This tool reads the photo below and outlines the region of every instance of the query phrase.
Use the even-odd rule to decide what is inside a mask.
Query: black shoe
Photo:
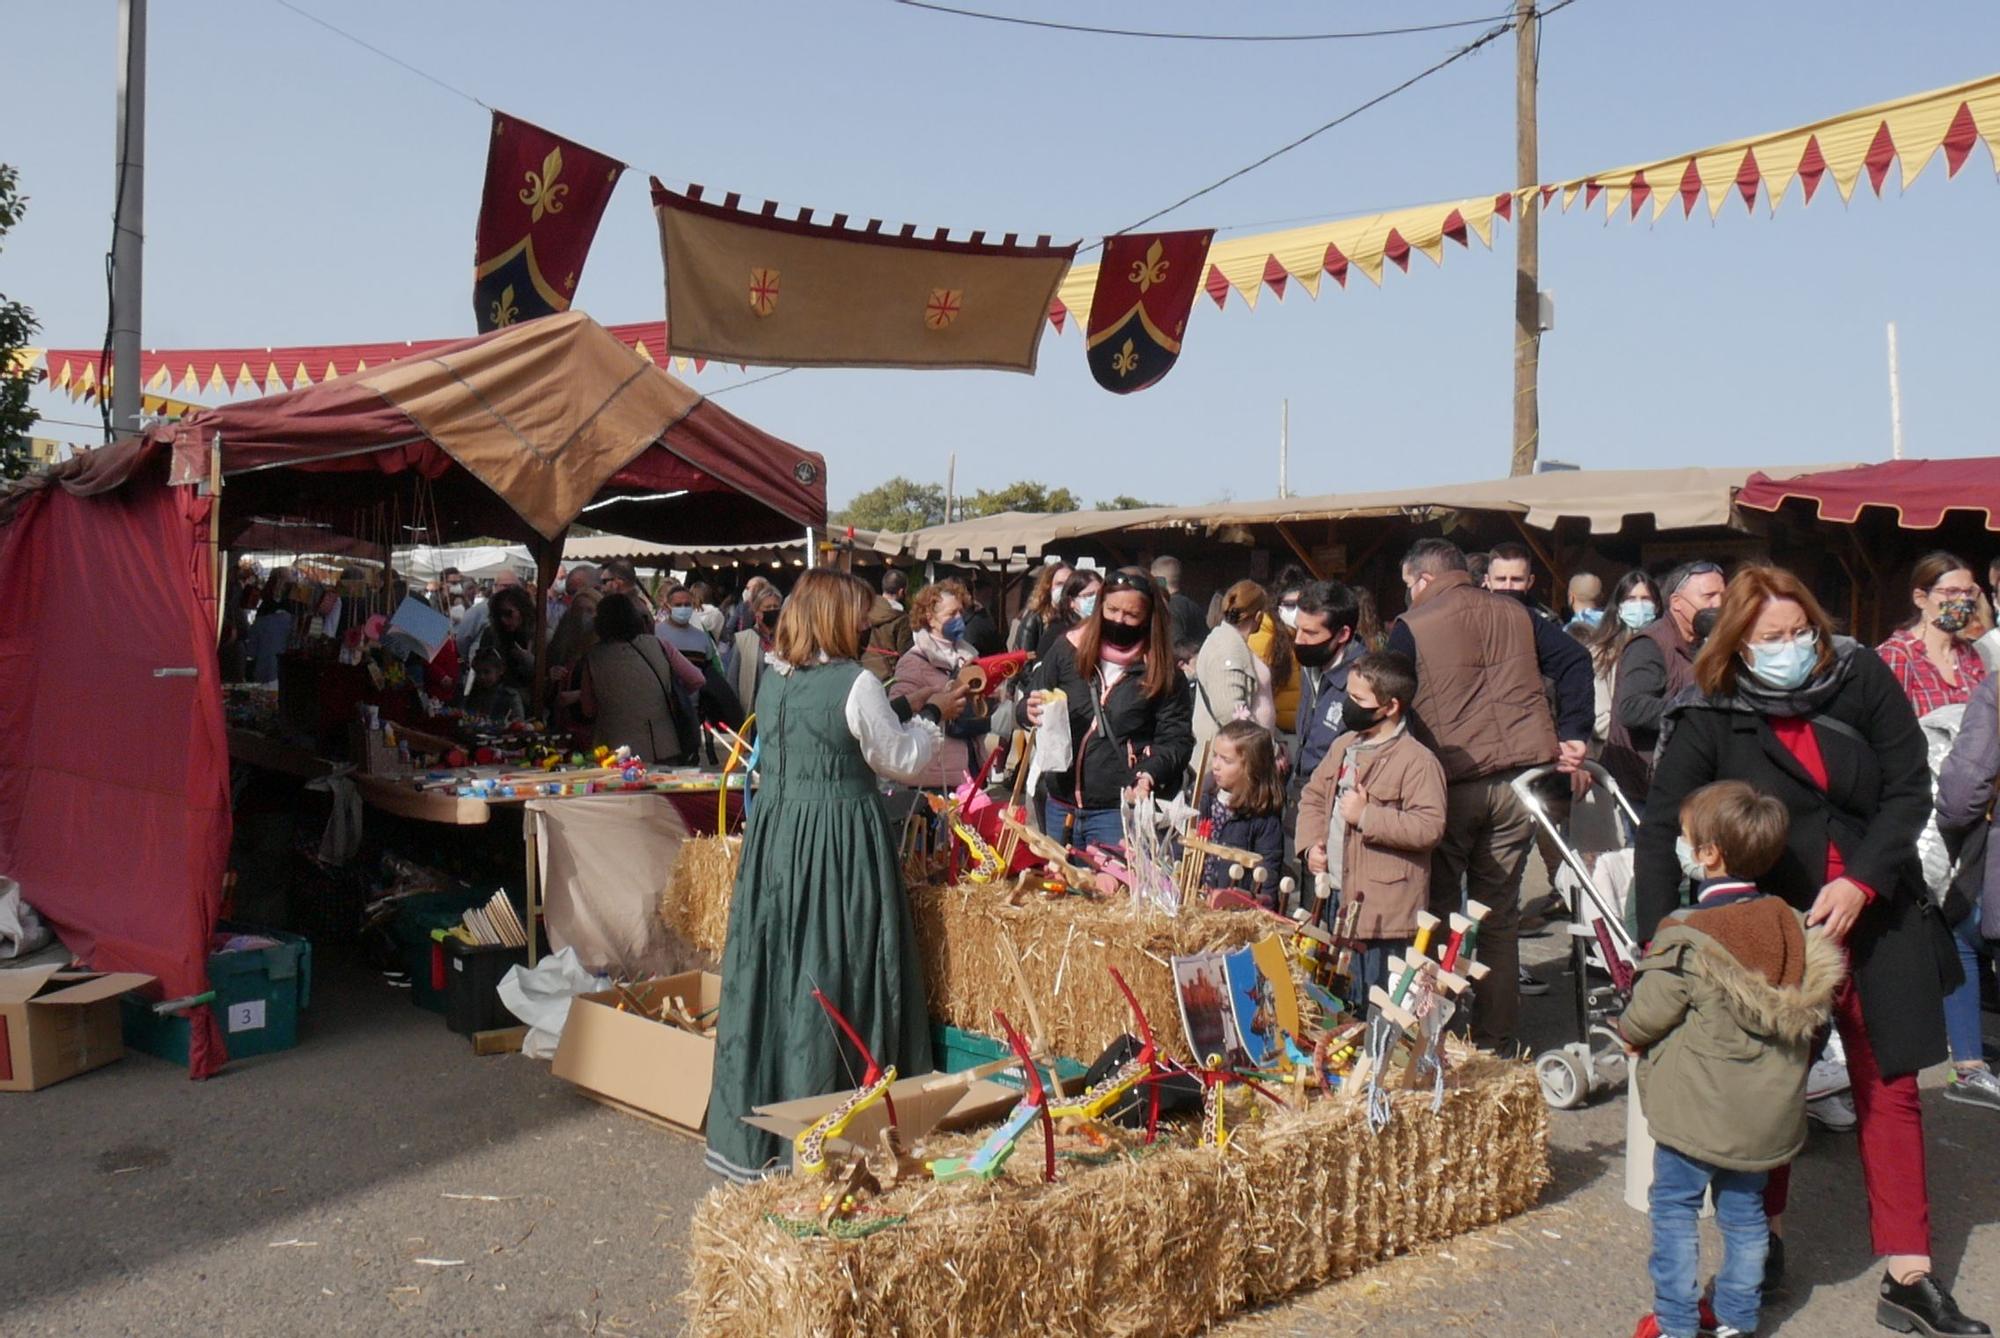
[[[1943,1284],[1932,1274],[1921,1274],[1913,1283],[1901,1284],[1885,1273],[1880,1284],[1877,1312],[1878,1325],[1898,1332],[1919,1334],[1934,1338],[1946,1335],[1989,1335],[1993,1332],[1987,1324],[1965,1316]]]
[[[1766,1299],[1779,1294],[1783,1288],[1785,1269],[1785,1249],[1783,1237],[1771,1233],[1769,1237],[1767,1257],[1761,1287],[1762,1294]]]
[[[1531,974],[1523,965],[1519,970],[1518,978],[1519,984],[1519,993],[1524,996],[1540,997],[1550,993],[1550,985]]]

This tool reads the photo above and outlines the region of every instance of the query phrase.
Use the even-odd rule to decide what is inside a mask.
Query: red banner
[[[478,329],[483,332],[569,309],[599,222],[625,165],[570,140],[496,111],[477,231],[474,300]]]
[[[1212,229],[1166,233],[1121,234],[1107,238],[1095,285],[1086,334],[1086,354],[1094,379],[1105,389],[1121,395],[1142,390],[1162,379],[1177,361],[1213,234]]]

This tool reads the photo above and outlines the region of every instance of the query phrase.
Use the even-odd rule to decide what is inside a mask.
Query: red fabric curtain
[[[205,992],[207,951],[218,913],[231,833],[227,754],[215,644],[215,606],[205,528],[211,504],[190,488],[166,486],[158,469],[144,469],[115,491],[80,497],[52,487],[31,495],[0,535],[0,865],[76,955],[96,969],[142,971],[159,977],[165,998]],[[227,1062],[221,1032],[210,1008],[195,1009],[190,1076],[204,1078]]]

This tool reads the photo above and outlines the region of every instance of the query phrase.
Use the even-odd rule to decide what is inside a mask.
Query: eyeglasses
[[[1752,636],[1749,640],[1752,645],[1773,647],[1794,644],[1804,648],[1810,648],[1817,643],[1818,635],[1814,628],[1806,627],[1789,632],[1781,631]]]
[[[1958,587],[1933,586],[1927,593],[1938,599],[1976,599],[1980,592],[1976,586]]]
[[[1123,568],[1113,570],[1103,578],[1102,589],[1106,592],[1122,589],[1140,592],[1152,597],[1156,588],[1149,574]]]

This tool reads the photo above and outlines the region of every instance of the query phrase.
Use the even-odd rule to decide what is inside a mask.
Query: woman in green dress
[[[859,663],[875,595],[862,581],[845,574],[820,569],[803,574],[782,610],[769,667],[755,699],[762,760],[736,879],[723,961],[717,1049],[707,1127],[709,1168],[738,1183],[789,1167],[790,1145],[741,1121],[756,1106],[843,1090],[860,1082],[860,1062],[812,996],[817,987],[851,1021],[880,1063],[904,1075],[928,1072],[932,1063],[925,992],[895,840],[876,775],[915,785],[926,774],[945,722],[957,716],[966,699],[962,687],[940,693],[916,717],[900,721],[881,683]]]

